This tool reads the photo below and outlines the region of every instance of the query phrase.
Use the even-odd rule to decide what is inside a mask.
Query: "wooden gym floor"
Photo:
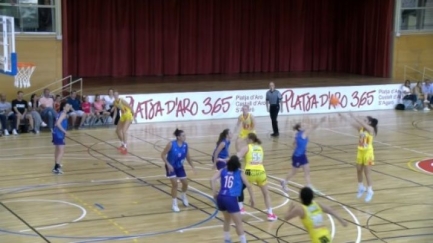
[[[1,176],[0,181],[0,242],[14,243],[25,242],[146,242],[159,243],[222,242],[221,214],[217,212],[210,196],[209,181],[211,174],[210,156],[219,132],[224,129],[235,127],[235,119],[223,120],[137,124],[132,125],[130,130],[129,155],[120,155],[116,149],[118,143],[113,128],[86,129],[71,132],[68,137],[65,157],[63,162],[65,175],[57,176],[51,174],[54,150],[49,133],[2,137],[0,141]],[[356,199],[357,184],[355,175],[354,162],[356,155],[357,132],[335,114],[328,114],[326,122],[312,135],[308,153],[312,170],[311,177],[316,188],[320,191],[317,200],[332,206],[350,224],[346,229],[330,218],[326,221],[334,236],[334,242],[433,242],[433,175],[418,170],[412,163],[422,159],[433,158],[432,140],[433,136],[432,112],[398,112],[391,110],[355,114],[360,116],[371,115],[379,119],[379,133],[375,141],[376,159],[373,176],[375,195],[371,203]],[[289,158],[292,151],[292,125],[300,121],[310,124],[317,122],[322,115],[280,116],[279,123],[282,134],[278,139],[270,138],[270,119],[266,117],[257,118],[257,131],[264,145],[269,182],[274,210],[280,218],[277,222],[266,222],[263,200],[259,190],[255,188],[257,208],[246,207],[248,214],[243,217],[249,242],[289,243],[310,241],[298,218],[288,223],[281,220],[291,200],[297,201],[299,188],[304,182],[302,174],[297,175],[290,187],[289,196],[281,191],[278,179],[284,177],[290,168]],[[159,153],[170,139],[176,127],[183,129],[186,133],[192,157],[198,170],[195,176],[186,165],[190,185],[189,195],[190,208],[181,207],[181,213],[172,213],[169,182],[165,177]],[[237,242],[237,238],[232,228],[233,239]]]

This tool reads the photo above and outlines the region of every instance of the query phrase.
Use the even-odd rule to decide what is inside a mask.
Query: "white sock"
[[[173,198],[173,200],[172,204],[176,206],[177,206],[177,199],[175,198]]]
[[[273,214],[272,208],[270,208],[267,210],[268,214]]]
[[[369,186],[368,189],[368,193],[373,193],[372,186]]]
[[[123,147],[126,148],[127,146],[127,144],[125,143],[123,143]]]
[[[244,207],[242,202],[238,202],[239,208],[242,209]]]
[[[363,183],[358,183],[358,189],[360,190],[364,190],[365,189]]]
[[[231,239],[230,235],[230,232],[229,231],[225,232],[224,230],[224,239],[226,240],[230,240]]]
[[[186,194],[185,192],[181,192],[181,197],[182,199],[185,198]]]
[[[240,242],[241,243],[247,243],[246,237],[244,233],[243,235],[241,235],[239,236]]]

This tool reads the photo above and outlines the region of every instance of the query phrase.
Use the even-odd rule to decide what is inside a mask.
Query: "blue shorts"
[[[219,161],[216,162],[216,166],[217,170],[220,170],[226,167],[226,162],[222,161],[217,160]]]
[[[178,168],[174,168],[174,171],[170,172],[168,170],[167,166],[165,166],[166,172],[166,176],[169,178],[176,178],[183,179],[187,177],[186,174],[184,167],[182,166]]]
[[[308,164],[308,160],[306,155],[304,153],[303,155],[297,156],[293,155],[292,158],[292,166],[296,168],[300,168],[302,166]]]
[[[53,132],[52,137],[52,143],[56,146],[65,145],[65,140],[64,142],[65,137],[63,136],[59,136],[58,134],[54,134]]]
[[[217,197],[217,202],[218,210],[222,211],[226,211],[229,213],[236,213],[240,212],[240,210],[238,202],[238,197],[219,195]]]

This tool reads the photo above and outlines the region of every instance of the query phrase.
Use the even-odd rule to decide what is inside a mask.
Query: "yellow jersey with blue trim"
[[[249,144],[248,147],[248,151],[245,157],[245,167],[246,171],[248,169],[258,171],[265,171],[265,169],[263,165],[264,153],[262,146],[257,144]]]

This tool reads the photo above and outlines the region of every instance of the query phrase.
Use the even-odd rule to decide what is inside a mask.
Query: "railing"
[[[44,90],[48,88],[53,95],[58,94],[62,95],[62,99],[69,97],[69,95],[74,89],[77,93],[81,94],[83,89],[83,80],[82,78],[75,80],[72,79],[72,76],[68,76],[64,78],[56,81],[36,90],[24,95],[25,98],[31,96],[31,94],[35,93],[39,95],[41,95],[43,91]],[[64,80],[69,82],[65,85],[63,85]],[[64,92],[68,92],[68,95],[64,96]],[[59,82],[61,86],[62,87],[58,88],[57,87],[59,86]],[[74,87],[72,86],[76,86],[79,85],[79,87]],[[49,88],[52,87],[55,86],[56,88]]]
[[[424,72],[416,69],[412,67],[405,65],[404,68],[404,80],[409,80],[413,81],[422,80],[423,76],[424,76]]]
[[[425,67],[424,67],[422,80],[428,79],[432,80],[433,78],[433,69]]]
[[[53,87],[55,85],[57,88],[59,83],[63,86],[63,82],[67,80],[68,80],[68,83],[71,83],[72,81],[72,76],[68,76],[64,78],[63,78],[40,88],[29,93],[24,95],[24,98],[31,96],[31,94],[35,93],[38,94],[42,94],[42,91],[48,88],[49,89],[51,90],[50,86],[51,87]]]
[[[82,94],[83,88],[83,79],[81,78],[79,79],[78,79],[68,83],[68,84],[62,86],[62,87],[52,90],[51,91],[52,94],[60,94],[63,100],[69,97],[71,93],[73,90],[77,92],[77,94]],[[80,85],[79,86],[79,88],[74,88],[72,87],[76,84]],[[67,92],[67,95],[64,95],[65,91]]]

